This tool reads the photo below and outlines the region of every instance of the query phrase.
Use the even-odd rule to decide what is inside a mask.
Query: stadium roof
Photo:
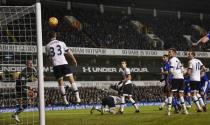
[[[128,6],[140,8],[154,9],[155,8],[162,10],[171,10],[178,11],[176,10],[192,12],[197,12],[210,13],[210,7],[209,9],[210,3],[208,0],[201,0],[203,1],[197,0],[40,0],[45,3],[49,3],[51,1],[64,1],[79,2],[83,3],[102,4],[108,5],[123,6]],[[14,4],[17,5],[17,3],[22,4],[24,3],[27,4],[33,3],[37,0],[6,0],[8,5],[9,3],[10,5]],[[15,2],[16,1],[18,2]]]

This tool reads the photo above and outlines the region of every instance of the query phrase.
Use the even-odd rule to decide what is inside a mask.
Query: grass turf
[[[195,107],[192,107],[189,111],[190,115],[177,114],[173,114],[173,112],[171,116],[166,116],[165,114],[165,110],[159,111],[157,106],[142,106],[141,108],[141,112],[139,113],[134,113],[134,109],[132,108],[126,108],[124,113],[123,115],[117,114],[119,115],[114,115],[106,114],[102,115],[98,112],[95,111],[91,116],[90,114],[90,110],[77,110],[57,111],[47,111],[46,114],[46,125],[206,125],[210,123],[210,111],[204,112],[199,113],[195,112]],[[20,115],[20,117],[21,123],[17,124],[24,125],[38,125],[38,112],[32,113],[34,112],[25,112]],[[3,113],[5,114],[0,114],[0,125],[13,125],[17,123],[12,119],[11,118],[11,113]],[[210,109],[210,105],[208,105],[208,109]]]

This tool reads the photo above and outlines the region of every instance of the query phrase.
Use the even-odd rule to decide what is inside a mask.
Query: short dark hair
[[[170,48],[169,50],[174,51],[172,52],[177,53],[177,50],[174,48]]]
[[[189,51],[194,58],[195,56],[196,55],[194,51]]]
[[[164,54],[163,57],[168,57],[168,54]]]
[[[48,33],[49,38],[53,38],[57,36],[57,32],[53,31],[52,31]]]
[[[125,62],[127,65],[127,61],[124,59],[122,60],[121,61],[121,62]]]

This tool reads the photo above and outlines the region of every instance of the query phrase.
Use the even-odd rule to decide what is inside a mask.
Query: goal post
[[[43,56],[42,39],[42,30],[41,13],[41,6],[40,2],[37,2],[36,5],[36,19],[37,35],[37,47],[38,63],[38,81],[39,85],[38,83],[39,93],[39,117],[40,125],[45,125],[45,108],[44,91],[44,85],[43,68]]]

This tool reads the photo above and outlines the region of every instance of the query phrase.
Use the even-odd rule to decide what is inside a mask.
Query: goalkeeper
[[[15,122],[20,122],[18,115],[22,112],[23,112],[26,107],[27,109],[28,102],[30,102],[30,99],[33,98],[34,93],[31,87],[26,84],[29,82],[33,82],[37,80],[37,72],[35,68],[33,66],[33,61],[30,59],[31,60],[27,60],[26,66],[27,67],[23,69],[19,75],[18,79],[16,81],[16,97],[18,105],[18,109],[16,110],[14,114],[12,114],[12,118],[13,118],[17,121]]]

